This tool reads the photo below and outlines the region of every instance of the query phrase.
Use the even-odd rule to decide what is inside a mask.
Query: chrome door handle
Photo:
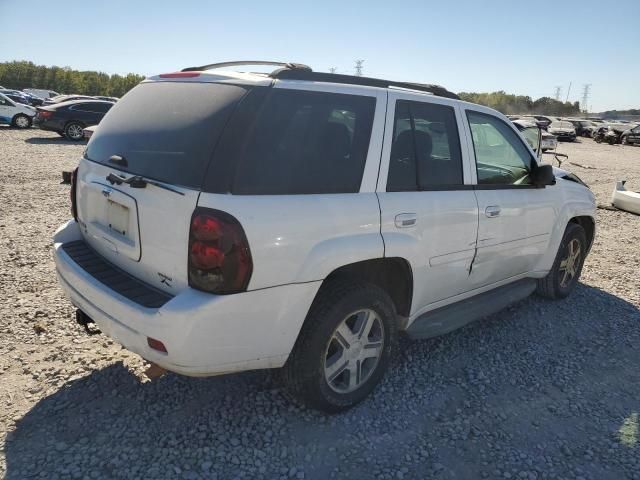
[[[501,208],[498,206],[487,206],[485,210],[485,215],[490,218],[494,218],[499,216],[501,212]]]
[[[415,226],[417,222],[417,215],[414,213],[402,213],[404,214],[399,214],[395,216],[395,226],[398,228],[406,228]]]

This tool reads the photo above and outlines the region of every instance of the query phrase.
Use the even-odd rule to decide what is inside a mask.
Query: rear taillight
[[[38,110],[37,116],[42,119],[46,119],[51,117],[52,115],[53,117],[53,112],[51,111],[40,110],[39,112]]]
[[[71,184],[70,192],[71,212],[73,217],[76,221],[78,220],[77,209],[77,184],[78,166],[71,173],[71,177],[70,186]]]
[[[195,210],[191,220],[189,239],[188,262],[189,285],[194,288],[215,294],[227,294],[245,291],[249,282],[252,271],[252,259],[248,243],[243,229],[237,219],[228,213],[217,210],[199,207]]]

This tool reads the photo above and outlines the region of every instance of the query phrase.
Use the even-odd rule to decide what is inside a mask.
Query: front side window
[[[410,191],[452,188],[463,184],[462,161],[458,130],[453,108],[443,105],[421,102],[397,101],[396,106],[393,136],[387,184],[387,191]]]
[[[282,89],[273,89],[257,112],[251,124],[242,127],[241,140],[235,152],[236,165],[231,184],[231,193],[245,195],[322,194],[335,193],[355,193],[359,191],[368,151],[375,107],[375,97],[322,92]]]
[[[514,130],[501,120],[494,116],[472,111],[466,111],[472,135],[476,161],[478,184],[495,185],[531,185],[529,176],[533,160],[530,153]]]

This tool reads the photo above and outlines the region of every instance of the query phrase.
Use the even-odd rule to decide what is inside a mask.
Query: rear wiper
[[[184,195],[184,193],[171,187],[165,185],[143,177],[139,175],[135,175],[128,178],[122,177],[113,173],[109,173],[106,178],[112,185],[115,184],[119,185],[124,184],[128,184],[132,188],[145,188],[149,184],[153,185],[166,190],[176,193],[180,195]]]

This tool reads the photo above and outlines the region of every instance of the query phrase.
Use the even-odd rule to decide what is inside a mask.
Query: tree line
[[[26,61],[0,62],[0,85],[6,88],[21,90],[28,88],[32,88],[52,90],[60,93],[79,94],[93,96],[98,95],[120,97],[144,79],[144,76],[131,73],[123,76],[116,74],[110,75],[102,72],[92,71],[80,71],[65,67],[39,65]]]
[[[579,102],[562,102],[549,97],[542,97],[535,100],[528,96],[509,94],[503,91],[496,91],[498,92],[484,93],[462,92],[458,94],[462,100],[487,106],[499,111],[504,114],[522,114],[533,113],[543,115],[566,116],[577,115],[581,113]]]

